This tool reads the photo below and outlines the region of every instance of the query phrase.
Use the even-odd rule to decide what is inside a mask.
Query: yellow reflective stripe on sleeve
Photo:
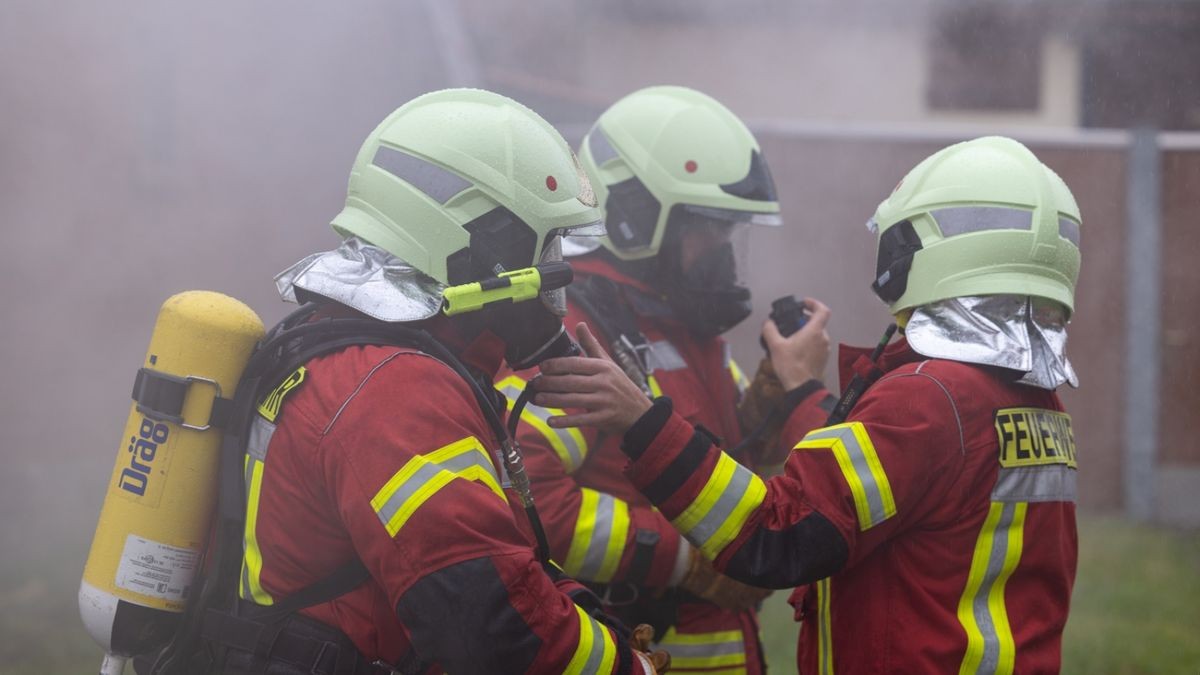
[[[816,586],[818,610],[817,640],[818,644],[818,672],[822,675],[831,675],[834,671],[832,640],[831,611],[831,599],[830,580],[826,578],[817,582]]]
[[[507,504],[507,499],[501,487],[491,458],[478,439],[473,436],[469,436],[425,455],[419,455],[411,459],[389,479],[370,502],[390,536],[395,536],[420,506],[454,479],[459,478],[484,484]]]
[[[575,609],[577,613],[580,627],[580,636],[576,651],[564,670],[564,675],[591,675],[611,673],[616,661],[616,646],[612,634],[576,604]]]
[[[861,530],[865,531],[896,515],[896,506],[888,479],[864,425],[860,422],[852,422],[814,430],[807,434],[793,449],[798,450],[831,450],[851,490]]]
[[[568,575],[582,580],[605,582],[613,578],[625,549],[630,523],[627,503],[608,494],[581,487],[582,498],[570,547],[562,568]]]
[[[957,609],[958,618],[967,635],[967,647],[959,671],[960,675],[973,674],[1010,674],[1014,672],[1015,646],[1004,598],[1005,584],[1019,563],[1023,548],[1023,530],[1027,507],[1025,502],[992,502],[987,516],[977,539],[968,580]]]
[[[657,645],[671,654],[671,672],[701,670],[706,673],[723,672],[715,669],[726,669],[730,672],[745,672],[746,661],[745,642],[742,631],[736,630],[701,633],[679,633],[672,626]]]
[[[716,466],[702,490],[686,509],[672,521],[673,526],[709,558],[715,558],[739,533],[751,514],[765,499],[766,487],[762,480],[748,469],[740,465],[725,453],[721,453]]]
[[[581,431],[577,428],[555,428],[548,425],[549,417],[566,414],[562,409],[537,406],[531,403],[522,410],[521,420],[532,426],[542,434],[558,456],[568,473],[572,473],[581,466],[588,451],[587,443]],[[520,377],[513,375],[502,379],[496,386],[507,398],[507,407],[511,411],[517,398],[522,392],[526,384]]]
[[[662,390],[655,376],[651,374],[647,376],[647,383],[651,391],[652,397],[658,397],[663,395]]]
[[[748,387],[750,383],[742,370],[732,356],[732,348],[727,343],[726,348],[726,366],[739,393],[744,393]]]
[[[263,475],[265,464],[249,455],[244,455],[245,482],[247,493],[247,505],[243,545],[244,549],[240,595],[243,599],[262,605],[273,605],[273,598],[262,588],[260,577],[263,563],[262,555],[255,535]]]

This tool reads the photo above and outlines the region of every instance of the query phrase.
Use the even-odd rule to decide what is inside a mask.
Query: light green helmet
[[[582,142],[579,158],[605,210],[607,235],[598,241],[619,258],[630,261],[657,255],[670,219],[692,211],[709,218],[768,225],[781,224],[774,183],[757,141],[742,121],[716,100],[691,88],[656,85],[627,95],[604,112]]]
[[[1080,268],[1080,213],[1067,184],[1018,141],[1001,137],[984,137],[946,147],[918,164],[879,206],[869,225],[879,233],[876,278],[872,287],[893,313],[950,298],[988,295],[1011,294],[1044,298],[1061,303],[1069,312],[1073,311],[1075,286]]]
[[[444,285],[460,284],[536,264],[547,243],[566,232],[603,234],[599,211],[590,184],[561,135],[537,113],[506,97],[484,90],[448,89],[419,96],[393,112],[367,138],[357,156],[351,173],[345,208],[332,220],[333,229],[343,236],[354,235],[384,249]]]

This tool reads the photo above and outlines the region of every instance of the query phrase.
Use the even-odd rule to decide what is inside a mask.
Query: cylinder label
[[[199,558],[199,552],[192,549],[171,546],[131,534],[127,537],[114,584],[119,588],[143,595],[170,601],[181,602],[187,595]]]

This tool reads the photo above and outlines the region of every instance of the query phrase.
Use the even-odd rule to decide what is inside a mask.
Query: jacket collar
[[[445,315],[439,314],[432,318],[407,325],[424,330],[461,360],[469,368],[483,375],[485,381],[491,381],[499,371],[503,362],[506,347],[504,341],[489,331],[485,331],[471,339],[464,338],[457,323]],[[355,309],[338,303],[324,302],[316,316],[371,318]]]
[[[470,369],[476,371],[485,376],[485,381],[492,381],[500,370],[504,360],[506,346],[503,340],[490,331],[485,330],[472,338],[465,338],[459,328],[459,323],[443,314],[418,324],[454,354]]]
[[[929,359],[913,351],[906,339],[902,336],[888,345],[884,350],[877,364],[881,371],[885,374],[906,364],[918,362]],[[875,347],[860,347],[840,344],[838,354],[839,377],[840,387],[843,391],[855,373],[854,364],[861,358],[867,360]]]

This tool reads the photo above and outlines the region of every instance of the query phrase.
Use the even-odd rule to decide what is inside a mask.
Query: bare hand
[[[651,407],[651,401],[608,355],[585,323],[579,323],[575,333],[586,356],[550,359],[540,364],[541,375],[533,403],[540,406],[568,409],[581,409],[585,412],[550,417],[547,423],[553,428],[588,426],[607,432],[623,434]]]
[[[633,630],[630,641],[632,648],[642,653],[652,665],[656,674],[666,673],[670,666],[670,657],[668,653],[662,650],[651,651],[654,635],[654,629],[649,624],[640,624]]]
[[[823,374],[830,354],[830,341],[825,327],[831,315],[830,308],[814,298],[805,298],[804,303],[811,314],[805,326],[791,336],[785,337],[779,332],[777,326],[769,319],[764,323],[762,335],[770,354],[772,364],[785,390],[790,390],[811,379],[819,379]]]

